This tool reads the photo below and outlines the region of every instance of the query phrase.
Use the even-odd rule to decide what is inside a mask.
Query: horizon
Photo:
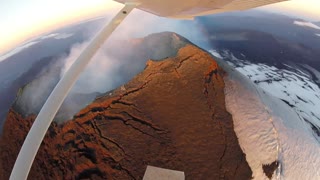
[[[0,24],[1,24],[8,28],[1,29],[5,32],[0,33],[0,38],[3,40],[0,43],[0,57],[6,55],[35,38],[61,28],[98,18],[105,18],[113,16],[123,5],[113,1],[97,0],[91,0],[90,3],[86,0],[77,1],[76,7],[74,1],[68,1],[68,4],[62,0],[51,1],[51,3],[46,2],[43,4],[39,0],[32,0],[34,2],[22,7],[21,3],[18,5],[14,2],[18,0],[14,0],[6,4],[9,6],[6,10],[2,11],[0,6],[0,16],[6,15],[7,17],[11,17],[10,21],[0,17]],[[311,22],[320,21],[320,12],[317,12],[316,7],[318,7],[312,3],[320,4],[317,0],[308,0],[314,2],[306,4],[303,0],[292,0],[257,8],[255,9],[302,19]],[[28,19],[33,19],[30,23],[21,22],[21,20],[27,11],[41,9],[45,16],[41,17],[38,17],[38,13],[32,13]],[[10,4],[13,9],[13,12],[7,12],[10,10]],[[63,3],[64,8],[57,10],[53,9],[62,7]],[[46,8],[52,9],[48,13]],[[20,12],[21,8],[24,8],[24,11]],[[20,31],[19,29],[25,29],[24,31]],[[35,6],[36,2],[39,5]],[[43,5],[48,4],[50,4],[46,6]]]

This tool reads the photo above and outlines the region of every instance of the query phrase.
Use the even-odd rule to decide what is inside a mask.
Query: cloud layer
[[[297,25],[305,27],[307,27],[315,29],[320,30],[320,27],[315,24],[314,24],[310,22],[296,21],[294,21],[294,24]]]

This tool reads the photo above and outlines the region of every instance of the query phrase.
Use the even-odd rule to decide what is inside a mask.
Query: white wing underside
[[[184,19],[192,19],[197,16],[201,16],[205,15],[231,11],[244,10],[266,5],[284,1],[288,0],[114,0],[123,4],[128,3],[133,3],[137,4],[137,8],[144,11],[160,16],[173,18]]]

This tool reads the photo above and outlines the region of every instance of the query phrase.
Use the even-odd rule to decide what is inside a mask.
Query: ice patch
[[[240,145],[246,156],[247,161],[253,172],[254,179],[267,179],[262,169],[262,164],[269,164],[276,160],[280,163],[279,168],[275,171],[272,179],[320,179],[320,174],[319,170],[320,164],[320,144],[316,139],[308,123],[302,117],[303,113],[299,114],[297,109],[292,108],[280,99],[284,95],[280,93],[279,97],[272,96],[278,94],[278,91],[284,88],[290,91],[290,97],[293,92],[299,93],[300,82],[294,80],[306,81],[309,77],[305,74],[288,71],[280,71],[276,67],[260,64],[256,65],[245,62],[239,62],[236,67],[243,72],[240,72],[218,59],[219,63],[228,74],[225,78],[225,89],[227,110],[232,114],[233,118],[235,131],[239,140]],[[270,76],[278,75],[283,74],[287,78],[287,82],[282,82],[285,84],[263,82],[258,84],[261,88],[254,84],[252,78],[256,78],[260,80]],[[316,107],[320,108],[319,104],[311,105],[307,107],[298,103],[297,107],[301,107],[305,110],[310,107],[314,111]],[[242,74],[250,75],[251,80],[244,75]],[[307,91],[300,91],[301,95]],[[309,97],[315,99],[315,95]],[[293,82],[291,86],[288,82]],[[311,94],[306,93],[307,97]],[[315,93],[320,91],[317,89]],[[242,64],[245,66],[238,66]],[[308,113],[303,114],[308,115]]]
[[[304,67],[310,71],[308,74],[305,70],[300,70],[297,66],[293,67],[287,64],[283,64],[286,68],[279,69],[276,67],[265,64],[260,63],[254,64],[249,61],[236,58],[229,52],[225,51],[219,56],[223,56],[228,63],[230,65],[236,68],[242,74],[248,77],[253,82],[270,94],[275,97],[284,102],[294,110],[300,117],[300,119],[307,122],[311,132],[313,132],[315,138],[320,142],[320,136],[318,135],[320,130],[320,111],[318,110],[320,106],[320,88],[318,84],[320,76],[320,72],[309,66],[304,65]],[[315,78],[311,77],[311,71]]]
[[[300,116],[302,121],[307,121],[320,128],[320,114],[319,110],[320,104],[319,94],[320,90],[319,88],[312,80],[308,75],[297,73],[299,72],[293,72],[288,70],[280,69],[263,64],[251,64],[243,67],[238,67],[235,69],[239,70],[242,74],[246,75],[254,82],[265,91],[281,100],[285,102]],[[315,137],[320,143],[320,138],[315,133]],[[316,70],[313,72],[317,72]]]
[[[272,123],[272,117],[264,105],[257,96],[257,92],[255,92],[255,87],[247,80],[239,73],[225,65],[222,68],[228,72],[228,76],[225,80],[225,90],[227,110],[232,114],[234,123],[234,129],[238,137],[240,146],[246,155],[246,159],[253,172],[253,177],[256,179],[267,179],[267,178],[262,169],[262,165],[269,164],[279,159],[279,140],[274,126]],[[243,84],[247,84],[249,86],[243,86]]]
[[[315,35],[320,37],[320,34],[315,34]]]
[[[320,83],[320,72],[315,69],[312,67],[308,65],[305,65],[303,66],[313,72],[316,77],[318,82]]]
[[[296,21],[294,21],[294,24],[300,26],[307,27],[320,30],[320,27],[315,24],[314,24],[310,22]]]
[[[210,50],[209,52],[214,56],[222,59],[223,57],[215,50]]]

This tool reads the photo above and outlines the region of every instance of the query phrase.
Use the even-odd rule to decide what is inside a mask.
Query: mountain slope
[[[209,54],[191,45],[187,45],[179,50],[177,56],[161,61],[148,61],[145,70],[125,85],[97,99],[91,104],[82,110],[70,121],[58,126],[54,122],[51,126],[42,145],[31,170],[30,179],[82,179],[86,178],[99,179],[141,179],[148,165],[184,171],[187,179],[250,179],[252,174],[233,129],[232,117],[226,110],[224,99],[224,83],[222,77],[223,72]],[[24,119],[12,108],[5,123],[4,133],[1,138],[0,147],[2,151],[0,156],[3,169],[0,170],[1,178],[6,179],[12,167],[22,141],[34,119],[33,115]]]
[[[109,91],[118,87],[127,82],[144,69],[147,59],[152,59],[159,60],[168,57],[172,57],[176,55],[179,49],[187,44],[191,44],[188,40],[177,34],[170,32],[161,32],[163,33],[152,34],[144,38],[129,40],[121,40],[121,43],[115,44],[109,44],[98,52],[103,55],[97,58],[93,58],[88,66],[81,75],[75,86],[71,91],[58,112],[55,120],[61,122],[71,119],[73,115],[90,103],[99,92]],[[20,114],[24,116],[38,113],[62,75],[62,71],[66,68],[66,64],[71,64],[70,59],[75,60],[76,55],[71,55],[72,58],[68,58],[51,63],[44,68],[36,63],[30,73],[23,76],[23,83],[19,80],[15,85],[15,89],[9,89],[2,94],[0,90],[0,96],[6,97],[10,97],[10,101],[2,101],[0,104],[4,104],[2,110],[7,112],[12,103],[16,94],[17,89],[21,88],[16,98],[14,105]],[[82,93],[82,97],[87,96],[87,98],[73,98]],[[40,70],[40,75],[34,75]],[[124,53],[123,49],[127,50]],[[101,57],[104,58],[102,62]]]
[[[285,69],[272,66],[267,63],[255,63],[244,57],[241,59],[236,58],[230,51],[225,50],[220,54],[215,51],[211,51],[215,56],[219,56],[223,61],[218,59],[219,64],[224,68],[228,75],[225,79],[226,88],[225,89],[227,110],[232,114],[236,133],[241,147],[246,154],[247,160],[252,170],[255,179],[265,179],[265,165],[273,165],[275,171],[268,175],[274,179],[319,179],[319,171],[317,167],[320,167],[319,118],[318,109],[320,105],[320,100],[318,95],[320,91],[319,87],[315,81],[317,71],[312,69],[314,77],[306,71],[300,68],[298,64],[291,63],[290,65],[283,63]]]
[[[30,82],[47,74],[48,69],[52,68],[52,66],[56,66],[57,62],[60,61],[58,57],[46,57],[34,63],[30,69],[22,74],[22,75],[14,80],[11,81],[7,87],[4,82],[3,86],[0,89],[0,99],[1,97],[0,106],[0,132],[2,131],[2,127],[4,123],[5,117],[7,113],[14,101],[17,93],[19,90],[21,88]],[[53,84],[55,85],[57,83],[57,79]],[[61,66],[56,68],[61,69]]]

